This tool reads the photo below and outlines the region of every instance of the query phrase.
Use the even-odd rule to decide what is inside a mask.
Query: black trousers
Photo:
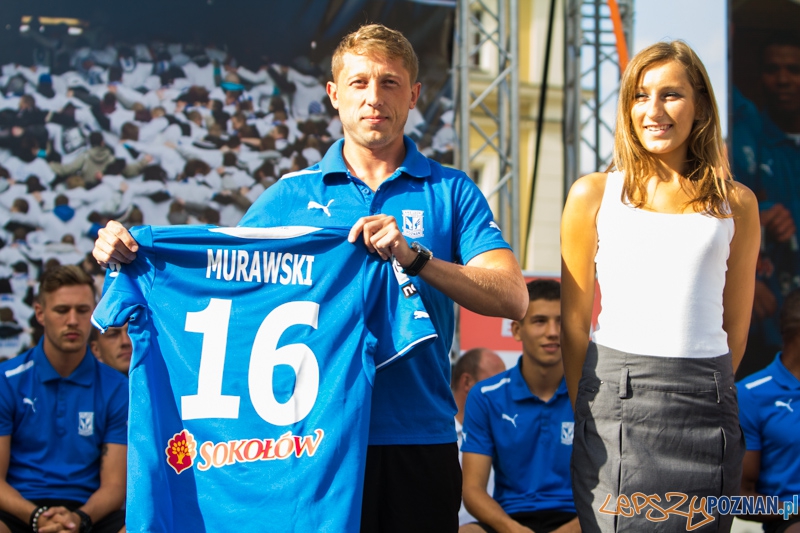
[[[456,443],[435,445],[389,445],[368,447],[362,510],[361,533],[456,533],[458,529],[458,513],[460,508],[462,479]]]

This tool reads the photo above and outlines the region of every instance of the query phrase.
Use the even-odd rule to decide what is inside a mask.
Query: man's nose
[[[381,103],[381,91],[379,82],[371,82],[366,89],[367,93],[366,100],[367,104],[374,106],[379,106]]]

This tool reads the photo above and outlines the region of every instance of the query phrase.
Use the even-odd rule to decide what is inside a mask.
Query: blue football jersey
[[[358,532],[373,380],[376,372],[436,338],[435,330],[412,282],[359,244],[347,243],[348,228],[227,228],[193,227],[136,227],[131,233],[140,245],[136,261],[108,275],[104,295],[92,318],[99,329],[128,323],[134,350],[129,374],[131,390],[129,432],[127,530],[133,532],[167,531],[182,532]]]

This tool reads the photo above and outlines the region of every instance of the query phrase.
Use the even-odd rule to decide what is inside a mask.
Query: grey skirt
[[[571,471],[575,504],[583,533],[600,532],[627,532],[730,531],[732,517],[707,508],[708,497],[739,495],[745,439],[739,425],[737,397],[730,355],[698,359],[659,357],[635,355],[590,343],[577,396]]]

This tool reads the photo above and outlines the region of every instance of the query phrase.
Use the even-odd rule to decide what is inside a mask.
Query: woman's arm
[[[735,225],[735,232],[730,246],[725,285],[723,293],[723,328],[727,334],[729,347],[732,357],[734,373],[738,367],[745,351],[753,304],[755,284],[755,271],[760,243],[760,230],[757,198],[745,185],[733,182],[730,187],[729,198]]]
[[[561,306],[562,310],[561,337],[563,361],[568,392],[574,408],[579,380],[588,347],[595,287],[595,256],[597,249],[597,233],[596,220],[606,183],[606,173],[595,173],[581,178],[573,184],[563,211],[561,224],[562,284]]]

